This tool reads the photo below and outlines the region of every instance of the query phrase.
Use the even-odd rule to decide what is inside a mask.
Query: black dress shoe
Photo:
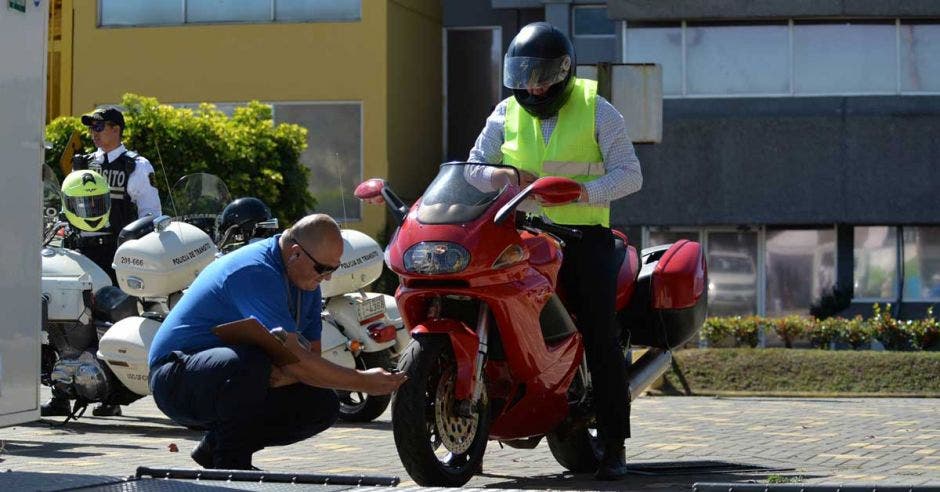
[[[40,411],[41,417],[54,416],[68,416],[71,412],[71,408],[70,401],[66,398],[56,397],[52,397],[48,402],[41,405]]]
[[[110,405],[100,404],[92,410],[92,415],[101,417],[114,416],[122,416],[122,411],[120,405]]]
[[[595,479],[600,480],[613,481],[622,479],[628,474],[629,470],[625,462],[625,448],[621,445],[619,446],[609,446],[605,448],[604,455],[599,464],[598,469],[595,474]]]
[[[251,465],[249,456],[248,461],[240,460],[221,464],[220,466],[215,466],[213,455],[213,447],[208,441],[205,436],[193,449],[190,455],[195,462],[204,468],[209,469],[234,469],[253,470],[260,471],[260,469]]]
[[[208,444],[206,438],[203,438],[193,449],[190,455],[195,462],[204,468],[208,469],[212,468],[212,446]]]

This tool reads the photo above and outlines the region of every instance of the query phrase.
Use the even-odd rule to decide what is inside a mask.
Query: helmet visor
[[[508,57],[504,58],[503,79],[504,86],[511,89],[536,89],[541,88],[546,89],[550,86],[562,81],[567,77],[571,67],[571,58],[567,54],[553,59],[529,57]]]
[[[66,202],[67,210],[79,217],[84,218],[91,218],[100,217],[108,213],[110,209],[110,194],[79,197],[67,197]]]

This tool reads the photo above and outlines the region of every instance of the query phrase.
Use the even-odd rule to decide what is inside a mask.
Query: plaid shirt
[[[631,141],[622,115],[603,97],[597,96],[595,126],[596,136],[604,161],[606,174],[585,184],[590,204],[609,205],[610,202],[638,191],[642,185],[642,176],[640,164]],[[501,147],[504,142],[504,124],[507,105],[509,97],[499,103],[487,119],[484,127],[470,152],[468,161],[495,164],[502,163],[503,157]],[[475,184],[489,183],[493,168],[472,166],[467,177]],[[547,144],[558,119],[557,115],[540,121],[544,140]]]

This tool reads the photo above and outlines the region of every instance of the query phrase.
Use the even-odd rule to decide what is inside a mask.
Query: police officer
[[[98,109],[81,117],[82,124],[88,127],[97,149],[94,153],[78,156],[73,161],[73,170],[90,169],[97,171],[108,180],[111,191],[111,209],[108,229],[102,232],[82,232],[77,245],[78,249],[106,271],[116,284],[116,277],[112,266],[117,236],[121,229],[138,218],[151,214],[155,217],[161,215],[161,203],[155,184],[154,170],[150,162],[135,152],[126,149],[122,142],[125,121],[122,113],[117,108],[107,107]]]
[[[109,224],[106,228],[93,232],[82,231],[73,246],[99,266],[111,277],[112,282],[116,284],[116,277],[112,264],[117,245],[116,240],[121,228],[139,218],[151,213],[155,217],[161,215],[161,203],[155,184],[154,171],[150,162],[135,152],[127,150],[122,143],[125,121],[122,113],[114,107],[104,107],[82,116],[81,121],[89,130],[97,150],[90,154],[73,156],[73,170],[91,169],[99,173],[107,180],[110,187],[111,201]],[[41,407],[41,414],[45,416],[68,415],[69,409],[68,400],[55,397]],[[91,412],[96,416],[112,416],[121,415],[120,405],[100,405]]]
[[[511,42],[504,59],[504,84],[514,95],[500,102],[489,117],[470,154],[469,161],[511,165],[516,169],[485,166],[469,166],[467,179],[476,186],[481,183],[495,189],[509,182],[527,185],[539,177],[550,175],[569,177],[581,183],[581,194],[577,203],[545,208],[541,212],[555,223],[578,229],[582,232],[582,240],[567,240],[559,279],[567,288],[569,304],[577,316],[577,325],[583,336],[592,381],[598,432],[604,450],[595,478],[606,480],[621,479],[626,473],[624,439],[629,437],[629,402],[623,354],[615,322],[616,276],[614,241],[609,225],[609,202],[640,190],[642,183],[640,167],[622,116],[609,102],[597,94],[597,82],[575,78],[575,54],[572,44],[562,32],[544,21],[525,26]]]

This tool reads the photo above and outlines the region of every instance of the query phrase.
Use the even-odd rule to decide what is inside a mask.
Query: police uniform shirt
[[[119,198],[114,192],[126,192],[132,202],[136,205],[138,218],[142,217],[151,212],[155,218],[161,214],[161,204],[158,191],[150,181],[154,170],[150,162],[142,156],[136,154],[135,161],[135,167],[125,183],[116,183],[112,181],[110,176],[105,176],[112,190],[112,199]],[[93,156],[89,166],[99,168],[104,161],[104,151],[99,149],[91,155]],[[128,150],[122,144],[108,153],[108,162],[113,162]]]

